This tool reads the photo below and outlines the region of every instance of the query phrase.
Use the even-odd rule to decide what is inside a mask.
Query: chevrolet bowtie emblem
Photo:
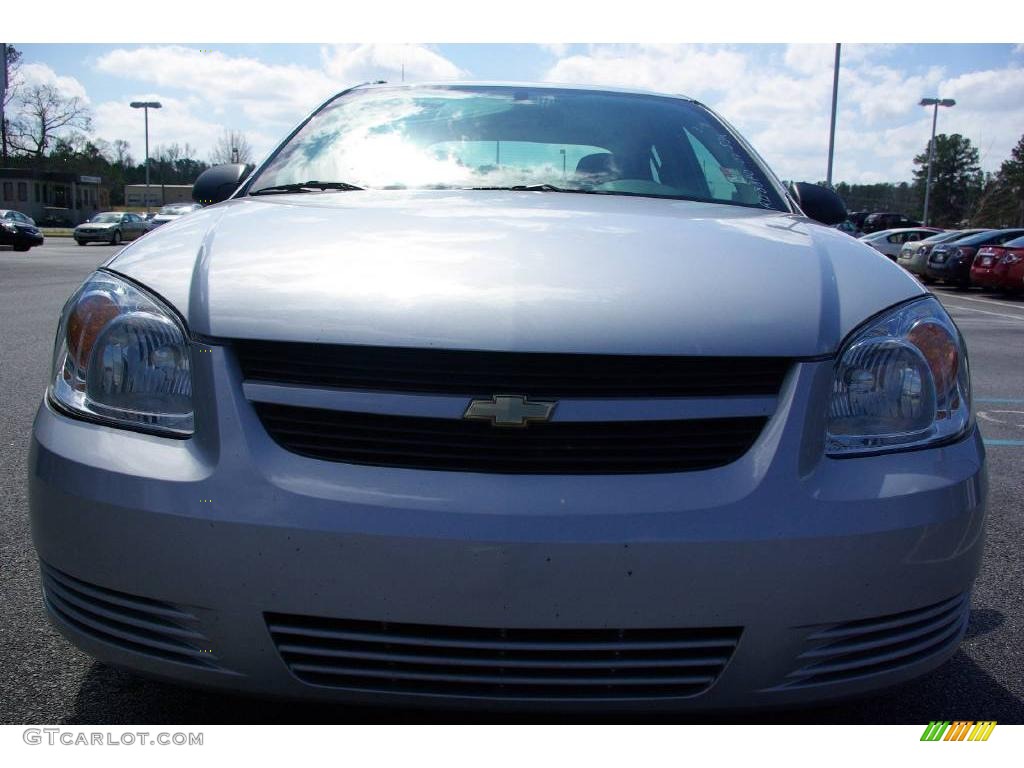
[[[464,413],[465,419],[485,420],[498,427],[526,427],[530,421],[549,421],[557,402],[543,401],[530,401],[524,396],[496,395],[489,400],[472,400]]]

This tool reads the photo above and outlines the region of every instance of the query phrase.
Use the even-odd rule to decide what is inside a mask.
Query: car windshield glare
[[[287,185],[346,183],[365,189],[440,189],[544,187],[548,190],[676,198],[787,210],[772,182],[743,145],[704,107],[680,98],[569,89],[502,86],[398,86],[354,91],[342,95],[320,110],[279,150],[249,186],[248,192]]]
[[[96,223],[115,223],[121,220],[120,214],[112,213],[102,213],[93,217],[89,222]]]

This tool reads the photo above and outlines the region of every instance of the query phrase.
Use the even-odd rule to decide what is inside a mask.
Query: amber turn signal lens
[[[67,321],[67,346],[69,355],[77,368],[83,368],[87,365],[91,351],[100,332],[109,322],[118,316],[119,310],[114,301],[100,293],[85,297],[78,302]]]
[[[914,326],[907,335],[908,340],[922,352],[931,370],[937,392],[940,396],[946,393],[955,385],[958,371],[958,351],[956,343],[945,328],[937,323],[924,321]]]

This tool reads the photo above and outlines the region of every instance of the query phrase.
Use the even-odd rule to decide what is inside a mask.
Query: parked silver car
[[[86,280],[63,308],[50,386],[35,421],[29,467],[33,530],[49,617],[68,638],[98,659],[146,674],[235,691],[420,706],[718,708],[792,704],[861,694],[929,672],[953,654],[963,636],[982,550],[986,497],[984,450],[972,414],[964,339],[938,301],[902,270],[830,225],[846,218],[835,193],[810,183],[783,187],[744,141],[709,109],[690,99],[646,93],[535,85],[363,85],[322,104],[259,168],[218,166],[198,179],[195,196],[214,204],[129,246]]]
[[[83,246],[90,242],[101,242],[118,245],[123,241],[134,240],[149,231],[149,227],[145,220],[137,214],[125,212],[104,212],[95,215],[86,222],[75,227],[73,231],[73,236],[78,245]]]
[[[938,244],[953,242],[984,231],[984,229],[965,229],[963,230],[952,230],[939,233],[921,240],[908,242],[901,246],[897,260],[898,264],[927,283],[931,281],[925,273],[928,258],[933,248]]]

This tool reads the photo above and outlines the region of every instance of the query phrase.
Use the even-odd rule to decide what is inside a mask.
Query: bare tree
[[[254,158],[253,151],[244,134],[240,131],[226,128],[218,138],[210,156],[212,165],[232,163],[252,163]]]
[[[13,104],[18,95],[21,86],[20,69],[21,52],[9,44],[3,47],[5,52],[4,61],[0,65],[5,66],[6,79],[6,88],[3,93],[2,106],[0,106],[0,146],[0,158],[5,164],[7,159],[9,146],[8,133],[11,122],[10,117],[10,105]]]
[[[113,164],[125,167],[134,165],[133,159],[129,151],[131,146],[128,141],[121,139],[115,139],[112,144]]]
[[[24,88],[18,99],[19,115],[12,123],[8,140],[11,147],[40,159],[59,133],[66,130],[90,131],[91,127],[91,116],[88,109],[79,97],[65,97],[54,85],[42,84]]]

